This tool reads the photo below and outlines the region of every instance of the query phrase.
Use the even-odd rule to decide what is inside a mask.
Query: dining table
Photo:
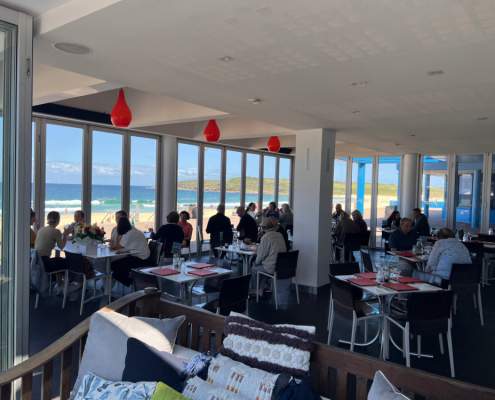
[[[169,282],[179,285],[179,297],[185,304],[192,305],[192,291],[195,284],[202,280],[206,280],[229,275],[233,272],[228,269],[218,267],[213,264],[200,263],[192,261],[182,263],[184,264],[179,268],[177,268],[172,265],[159,266],[140,269],[140,272],[152,275],[158,278],[159,289],[164,291],[161,284],[162,281]],[[205,271],[204,275],[196,275],[199,271]]]
[[[249,273],[250,266],[254,257],[256,256],[257,246],[256,244],[250,245],[243,245],[237,246],[232,244],[232,245],[219,246],[215,248],[219,253],[219,258],[223,252],[224,253],[236,254],[240,257],[242,261],[243,275],[245,275]]]

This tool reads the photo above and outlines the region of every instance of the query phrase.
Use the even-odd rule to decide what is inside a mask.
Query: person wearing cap
[[[258,271],[273,274],[275,271],[278,253],[285,252],[287,251],[285,240],[281,233],[277,232],[277,224],[275,219],[271,218],[263,218],[261,226],[264,233],[257,248],[255,264],[252,269],[251,280],[251,286],[254,290],[256,286],[256,276]],[[260,292],[266,284],[266,283],[261,274],[260,279]]]

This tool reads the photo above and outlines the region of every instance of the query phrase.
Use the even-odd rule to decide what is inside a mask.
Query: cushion
[[[195,350],[191,349],[187,347],[179,346],[181,345],[176,344],[173,351],[173,355],[187,362],[193,358],[195,356],[202,353]]]
[[[187,399],[194,400],[251,400],[256,398],[254,397],[246,397],[239,394],[234,393],[223,388],[218,387],[210,384],[203,380],[198,377],[193,377],[187,381],[186,387],[182,393]],[[266,398],[262,398],[263,400]]]
[[[315,330],[315,326],[279,325],[272,325],[257,321],[237,313],[230,313],[229,317],[226,318],[224,332],[226,336],[223,342],[221,353],[233,359],[252,367],[275,373],[287,373],[297,377],[305,376],[309,373],[311,352],[314,347],[313,342]]]
[[[81,383],[74,397],[74,400],[85,400],[89,399],[96,400],[106,400],[110,399],[115,400],[148,400],[152,397],[157,385],[156,382],[141,382],[137,383],[123,382],[113,382],[102,378],[88,372],[81,380]]]
[[[155,393],[154,391],[152,398],[151,396],[151,400],[187,400],[187,398],[185,397],[180,393],[161,382],[158,382],[156,386]]]
[[[399,392],[385,376],[381,371],[377,371],[374,376],[373,382],[367,397],[368,400],[408,400],[408,398]]]
[[[182,391],[185,381],[182,373],[176,369],[174,365],[168,362],[155,353],[146,345],[137,339],[129,338],[127,342],[127,351],[125,359],[125,366],[121,380],[132,382],[136,382],[149,381],[154,382],[161,381],[177,391]]]
[[[122,374],[124,370],[128,338],[133,337],[148,345],[151,349],[164,358],[169,358],[171,363],[176,362],[175,357],[171,357],[178,330],[186,317],[182,316],[170,319],[160,319],[137,317],[128,317],[116,312],[106,309],[102,309],[91,316],[90,327],[84,352],[80,365],[78,377],[74,388],[76,392],[83,376],[89,372],[108,380],[117,381],[122,380]],[[182,367],[182,361],[175,366],[179,371]]]

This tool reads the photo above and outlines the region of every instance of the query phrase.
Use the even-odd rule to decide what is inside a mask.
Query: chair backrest
[[[360,245],[366,247],[370,246],[369,245],[370,237],[371,233],[368,229],[367,231],[360,234]]]
[[[159,263],[159,261],[163,245],[164,244],[160,242],[155,240],[151,240],[148,244],[150,252],[150,255],[148,259],[148,264],[152,266],[157,266]]]
[[[276,265],[275,270],[277,273],[277,279],[287,279],[292,278],[296,276],[299,251],[297,250],[287,252],[279,253],[278,252]]]
[[[132,269],[130,273],[134,288],[135,291],[142,290],[151,287],[155,288],[159,288],[158,279],[155,275],[142,272],[136,269]]]
[[[471,287],[475,288],[480,283],[481,277],[481,265],[476,263],[472,264],[460,264],[454,263],[452,267],[450,280],[451,286],[454,291],[458,288],[464,288]]]
[[[374,270],[372,261],[369,251],[361,250],[360,252],[363,263],[364,270],[368,272],[373,272]]]
[[[331,263],[329,266],[329,271],[330,275],[336,276],[343,275],[350,275],[355,274],[360,272],[359,264],[356,262],[352,262],[348,263]]]
[[[413,334],[426,335],[447,332],[448,326],[448,321],[451,315],[453,300],[453,293],[449,290],[442,291],[410,294],[407,301],[407,318],[410,324],[410,332]]]
[[[69,270],[78,273],[82,273],[84,272],[83,259],[83,255],[81,254],[73,253],[69,252],[65,252],[65,257],[67,265]]]
[[[248,298],[251,275],[245,275],[243,276],[222,280],[219,296],[219,311],[221,315],[227,315],[232,311],[242,313],[246,311],[247,300]]]
[[[362,290],[358,288],[353,286],[349,283],[341,280],[334,276],[329,274],[332,296],[334,311],[352,318],[352,314],[355,309],[356,302],[362,298]]]
[[[484,254],[484,247],[483,243],[477,242],[462,242],[466,247],[470,253],[472,257],[473,261],[474,261],[481,264],[483,260]]]

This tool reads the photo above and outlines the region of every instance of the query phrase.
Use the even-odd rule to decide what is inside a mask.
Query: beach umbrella
[[[281,146],[280,141],[278,136],[272,136],[268,139],[267,146],[268,150],[271,152],[275,152],[275,153],[279,151]]]
[[[215,119],[210,119],[207,124],[205,128],[203,133],[206,140],[206,141],[211,142],[216,142],[219,140],[220,136],[220,130],[217,123]]]
[[[112,124],[116,127],[122,128],[127,127],[130,125],[132,118],[132,113],[126,101],[125,96],[124,90],[120,88],[118,95],[117,100],[111,112],[111,120]]]

